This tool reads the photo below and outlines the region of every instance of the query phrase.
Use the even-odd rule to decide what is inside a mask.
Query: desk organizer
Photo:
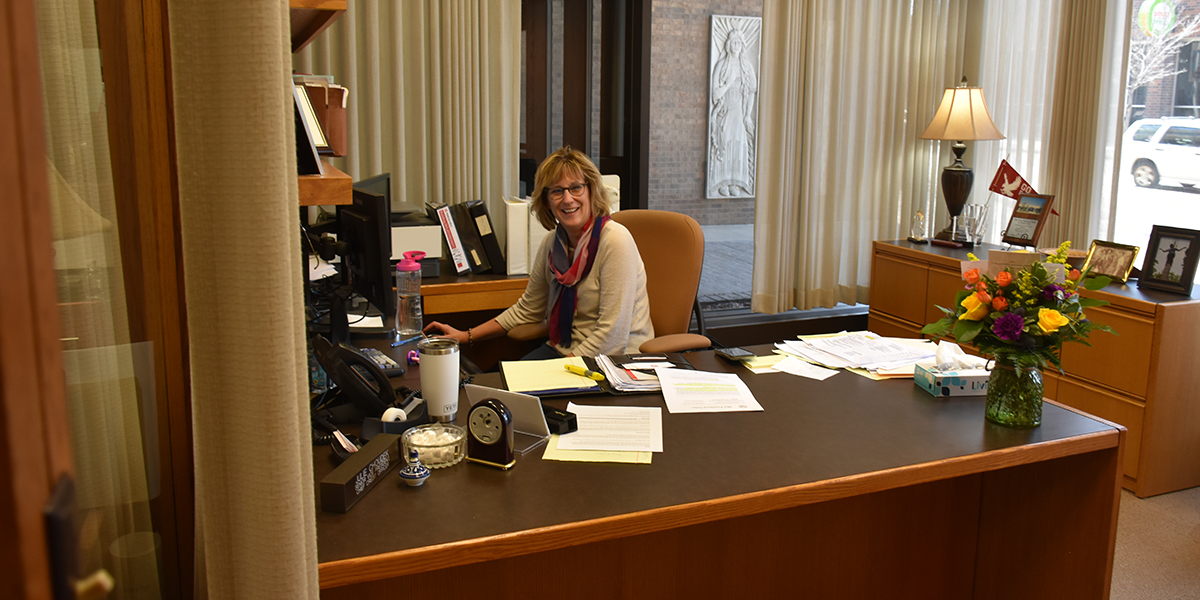
[[[401,461],[398,444],[399,435],[382,433],[375,436],[372,440],[350,456],[330,474],[320,481],[319,490],[321,510],[330,512],[345,513],[379,482],[394,467]]]

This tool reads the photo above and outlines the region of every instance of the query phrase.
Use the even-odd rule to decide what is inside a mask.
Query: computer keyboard
[[[389,356],[377,348],[358,348],[359,352],[374,362],[384,373],[387,377],[395,377],[405,374],[405,369]]]

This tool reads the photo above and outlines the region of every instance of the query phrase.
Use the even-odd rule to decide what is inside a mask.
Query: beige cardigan
[[[602,230],[596,259],[589,274],[577,284],[577,304],[573,323],[571,347],[554,346],[562,355],[591,356],[613,354],[636,353],[639,346],[654,337],[646,286],[646,273],[635,242],[628,229],[614,221],[609,221]],[[546,321],[550,279],[553,275],[548,266],[548,256],[555,236],[550,231],[541,242],[531,264],[529,284],[519,301],[496,318],[497,322],[507,331],[518,325]]]

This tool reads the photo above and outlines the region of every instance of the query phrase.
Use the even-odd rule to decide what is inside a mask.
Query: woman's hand
[[[447,325],[435,321],[428,324],[423,330],[426,335],[436,337],[444,337],[453,339],[461,345],[467,344],[468,336],[466,332],[459,330]]]

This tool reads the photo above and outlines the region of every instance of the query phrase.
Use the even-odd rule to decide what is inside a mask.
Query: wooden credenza
[[[1091,348],[1082,344],[1065,344],[1062,355],[1063,373],[1046,372],[1045,397],[1120,424],[1128,429],[1128,445],[1124,457],[1124,486],[1142,498],[1200,485],[1200,301],[1195,290],[1192,297],[1138,288],[1133,282],[1083,294],[1108,301],[1109,305],[1087,310],[1088,318],[1115,328],[1117,336],[1098,332],[1090,337]],[[885,336],[920,337],[920,328],[943,316],[936,306],[949,306],[962,283],[959,262],[967,259],[967,251],[914,244],[904,241],[876,241],[873,248],[869,329]],[[998,246],[985,245],[972,251],[981,259]]]

